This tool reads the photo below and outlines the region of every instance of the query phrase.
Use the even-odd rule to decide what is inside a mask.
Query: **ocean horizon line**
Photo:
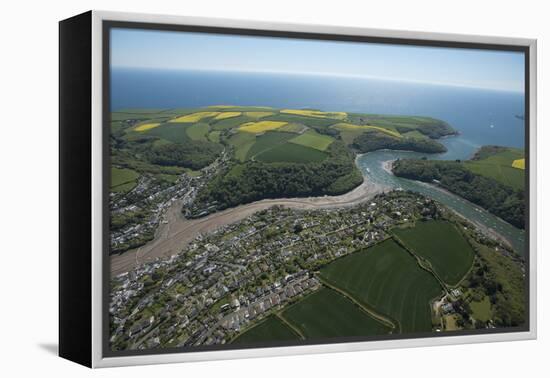
[[[125,66],[110,66],[111,72],[115,70],[135,71],[156,72],[191,73],[206,73],[236,75],[261,75],[310,77],[333,78],[369,81],[388,82],[407,85],[427,86],[444,87],[460,89],[485,91],[514,94],[519,95],[524,95],[524,90],[516,90],[469,85],[450,83],[434,82],[397,78],[381,77],[332,73],[306,72],[255,70],[251,71],[245,70],[186,68],[167,68],[147,67]]]

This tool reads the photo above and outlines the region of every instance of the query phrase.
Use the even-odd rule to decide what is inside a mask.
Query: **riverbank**
[[[393,162],[394,164],[395,160],[387,160],[382,163],[382,167],[384,171],[385,171],[389,174],[393,175],[392,169],[393,167]]]
[[[336,196],[272,199],[258,201],[217,212],[203,218],[195,219],[185,219],[181,213],[181,201],[175,201],[167,211],[165,217],[166,223],[161,225],[157,231],[154,239],[150,242],[139,248],[127,251],[119,255],[110,256],[111,275],[117,275],[127,272],[144,263],[152,261],[158,258],[167,258],[182,251],[188,244],[200,234],[213,231],[225,225],[240,221],[258,211],[264,210],[274,206],[282,206],[294,209],[319,209],[352,206],[363,202],[388,189],[381,185],[364,179],[363,183],[348,193]]]
[[[495,230],[475,220],[469,219],[455,210],[451,208],[451,210],[458,216],[474,224],[478,228],[480,229],[483,234],[491,239],[496,240],[502,243],[513,250],[514,248],[510,240],[499,233]],[[428,186],[433,189],[441,192],[447,195],[456,197],[462,201],[469,204],[472,207],[476,209],[480,212],[487,211],[479,206],[449,191],[436,185],[418,181],[417,183],[420,185]],[[506,222],[494,215],[497,218],[502,222],[506,223]]]
[[[456,215],[474,224],[478,228],[480,229],[483,234],[491,239],[499,241],[508,247],[514,249],[512,242],[507,238],[499,233],[495,230],[473,219],[469,219],[454,209],[450,208]],[[487,211],[479,206],[437,185],[432,184],[415,180],[411,180],[416,182],[419,185],[425,186],[438,191],[452,197],[454,197],[468,204],[479,212]],[[392,169],[393,163],[397,160],[388,160],[383,162],[382,165],[383,170],[389,174],[393,175]],[[506,222],[500,218],[496,216],[501,222]]]
[[[390,190],[395,186],[372,178],[373,172],[368,171],[365,175],[363,183],[350,192],[337,196],[271,199],[262,200],[217,212],[203,218],[195,219],[185,219],[181,213],[182,202],[177,201],[168,209],[165,215],[165,223],[160,225],[156,233],[154,240],[141,247],[110,257],[111,265],[111,275],[117,275],[127,272],[144,263],[152,261],[158,258],[167,258],[180,252],[199,234],[211,232],[225,225],[240,221],[256,212],[277,205],[295,209],[319,209],[337,207],[353,206],[369,199],[382,192]],[[523,250],[518,250],[517,244],[494,228],[480,221],[478,215],[470,217],[456,209],[453,202],[443,201],[446,206],[459,216],[475,224],[487,237],[500,241],[504,244],[511,247],[521,254]],[[436,191],[455,202],[466,204],[468,208],[472,209],[471,213],[486,214],[496,219],[504,225],[508,224],[472,203],[446,190],[431,184],[408,180],[418,186],[430,189],[432,193]],[[379,163],[384,174],[396,178],[391,171],[393,162],[397,159],[388,159]],[[403,185],[403,189],[411,189],[407,185]],[[364,155],[357,155],[358,159]],[[440,198],[434,198],[440,202]]]

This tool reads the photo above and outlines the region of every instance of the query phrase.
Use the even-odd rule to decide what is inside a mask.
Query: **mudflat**
[[[342,195],[336,196],[272,199],[258,201],[217,212],[203,218],[195,219],[185,219],[181,213],[181,201],[175,201],[167,211],[165,217],[167,223],[161,224],[152,241],[138,248],[130,250],[118,255],[110,256],[111,275],[115,276],[127,272],[144,263],[159,258],[167,258],[181,251],[196,237],[200,234],[210,232],[225,225],[240,221],[258,211],[264,210],[276,205],[296,209],[316,209],[338,207],[353,206],[367,200],[384,191],[384,187],[364,180],[362,184],[351,191]]]

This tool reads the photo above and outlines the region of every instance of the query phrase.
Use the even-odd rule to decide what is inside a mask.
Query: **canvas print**
[[[429,46],[383,42],[361,42],[114,27],[109,30],[109,158],[109,262],[108,333],[106,342],[111,353],[194,351],[225,348],[263,347],[497,332],[524,328],[527,320],[526,237],[527,197],[526,178],[525,53],[500,49]]]

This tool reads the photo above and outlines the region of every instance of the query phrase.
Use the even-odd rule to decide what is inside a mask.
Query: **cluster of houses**
[[[259,317],[264,316],[272,310],[279,309],[298,296],[317,290],[320,286],[319,281],[314,277],[308,277],[307,272],[303,270],[298,276],[292,276],[283,284],[276,282],[268,293],[264,293],[261,297],[255,298],[251,301],[248,301],[244,304],[236,299],[230,304],[223,305],[221,311],[229,311],[232,307],[234,311],[224,317],[221,322],[221,326],[227,330],[233,330],[237,332],[245,325]]]
[[[158,179],[153,175],[144,174],[139,177],[136,187],[126,193],[110,192],[110,212],[112,217],[123,217],[127,221],[123,227],[111,229],[111,251],[115,253],[140,246],[151,239],[162,220],[163,213],[176,201],[180,201],[183,209],[192,208],[198,192],[218,171],[226,162],[229,157],[228,152],[223,152],[220,158],[210,165],[202,169],[199,176],[193,177],[187,174],[182,174],[174,184],[170,185]],[[139,212],[140,216],[134,216]]]
[[[201,179],[194,184],[197,192],[207,184],[214,175],[218,174],[225,169],[227,169],[227,163],[231,158],[232,156],[228,150],[224,150],[218,158],[210,165],[202,169]],[[219,204],[217,201],[213,201],[205,203],[201,203],[193,200],[184,204],[183,208],[183,212],[186,217],[191,219],[203,217],[218,210]]]
[[[168,260],[160,260],[141,266],[131,273],[113,278],[110,313],[114,331],[111,340],[112,348],[142,348],[154,346],[224,344],[245,327],[269,314],[272,310],[281,308],[304,294],[320,288],[320,284],[313,274],[321,265],[356,250],[376,243],[387,237],[388,228],[419,216],[420,199],[390,193],[375,198],[372,202],[346,209],[298,210],[275,207],[256,213],[242,221],[226,225],[211,233],[199,236],[179,254]]]
[[[193,179],[186,175],[181,175],[175,184],[168,186],[151,176],[143,175],[138,179],[138,185],[128,193],[120,193],[110,198],[111,219],[124,219],[124,225],[116,228],[111,227],[110,237],[111,241],[111,251],[115,253],[139,246],[150,240],[162,220],[162,214],[176,201],[188,197],[193,190]]]

